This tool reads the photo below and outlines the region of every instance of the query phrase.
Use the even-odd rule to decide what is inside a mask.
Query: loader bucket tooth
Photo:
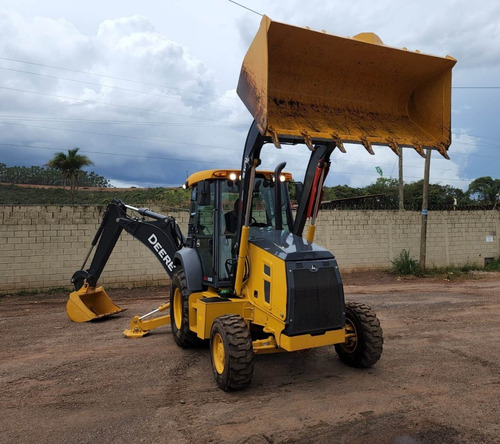
[[[67,314],[70,319],[75,322],[85,322],[102,318],[125,311],[125,310],[113,303],[102,286],[94,288],[86,284],[77,291],[71,293],[67,302],[66,307]]]
[[[314,141],[339,139],[346,143],[362,143],[364,139],[374,145],[386,145],[389,139],[393,147],[414,147],[417,143],[420,147],[436,149],[444,155],[451,142],[451,71],[457,60],[450,57],[439,57],[387,46],[374,34],[366,33],[350,38],[340,37],[276,22],[264,16],[259,29],[244,59],[237,89],[238,94],[253,116],[262,135],[271,136],[269,127],[280,136],[303,141],[305,134]]]

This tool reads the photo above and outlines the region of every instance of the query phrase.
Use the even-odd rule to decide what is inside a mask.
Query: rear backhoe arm
[[[71,294],[66,306],[68,317],[76,322],[86,322],[121,312],[123,309],[113,303],[102,287],[96,287],[99,278],[116,244],[123,229],[140,241],[157,257],[168,275],[172,277],[175,268],[173,260],[175,253],[183,247],[186,241],[174,218],[160,214],[144,208],[136,208],[126,204],[119,200],[112,200],[108,206],[100,226],[92,242],[91,247],[80,270],[76,271],[71,280],[76,289]],[[85,269],[86,262],[97,244],[97,246],[90,267]],[[127,216],[127,209],[137,213],[143,218]],[[149,324],[152,322],[144,321],[143,323]],[[145,220],[146,217],[153,220]]]
[[[123,229],[147,246],[160,262],[168,275],[172,277],[174,269],[173,259],[175,254],[185,243],[185,238],[181,232],[174,218],[160,214],[144,208],[137,208],[127,205],[119,200],[112,200],[108,206],[100,226],[92,242],[92,246],[80,270],[76,271],[71,280],[77,290],[81,288],[85,282],[91,287],[95,287],[100,276],[114,248]],[[127,209],[134,211],[141,215],[154,219],[153,221],[127,216]],[[86,262],[93,248],[97,244],[96,250],[89,268],[85,269]]]

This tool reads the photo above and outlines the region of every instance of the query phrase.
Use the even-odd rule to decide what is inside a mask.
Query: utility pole
[[[422,272],[425,272],[426,266],[426,248],[427,226],[428,201],[428,197],[429,181],[430,171],[431,149],[427,149],[426,152],[424,172],[423,194],[422,205],[421,227],[420,250],[420,257],[419,264]]]
[[[403,150],[404,149],[400,148],[399,165],[399,211],[403,211],[404,209],[404,192],[403,171]]]

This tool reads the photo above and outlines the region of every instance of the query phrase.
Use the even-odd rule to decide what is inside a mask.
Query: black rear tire
[[[210,337],[210,352],[212,365],[214,376],[218,386],[225,391],[245,389],[251,382],[253,374],[253,347],[250,332],[244,319],[238,315],[222,315],[216,318],[212,325]]]
[[[336,344],[335,348],[341,361],[350,366],[358,368],[366,368],[372,366],[380,359],[383,349],[383,333],[378,319],[375,313],[368,305],[359,303],[352,302],[346,304],[346,331],[349,336],[344,344]]]
[[[172,280],[170,300],[170,314],[172,334],[177,345],[183,348],[193,348],[202,346],[203,342],[189,327],[189,294],[184,270],[178,267],[174,273]]]

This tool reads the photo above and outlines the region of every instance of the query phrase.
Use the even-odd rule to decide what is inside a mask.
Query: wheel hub
[[[358,338],[356,328],[354,324],[350,319],[346,319],[346,324],[345,328],[346,334],[346,342],[340,346],[348,353],[352,353],[357,349]]]
[[[217,372],[222,375],[225,365],[225,354],[223,341],[221,335],[218,333],[216,333],[213,338],[212,343],[212,352],[213,362]]]
[[[182,300],[181,293],[179,288],[175,288],[174,294],[173,297],[173,303],[174,321],[175,325],[178,330],[181,328],[182,318]]]

